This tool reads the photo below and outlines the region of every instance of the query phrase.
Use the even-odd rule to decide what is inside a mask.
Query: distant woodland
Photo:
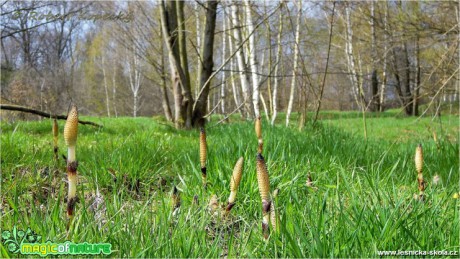
[[[401,107],[407,116],[416,116],[447,103],[459,103],[459,45],[460,3],[455,1],[255,1],[238,1],[93,1],[5,1],[1,3],[1,103],[19,105],[54,114],[66,114],[70,102],[77,103],[82,115],[117,117],[122,116],[148,116],[161,115],[180,128],[191,128],[202,124],[205,118],[211,114],[240,114],[242,118],[249,119],[260,116],[273,123],[280,113],[285,113],[287,124],[292,113],[299,113],[305,121],[306,113],[324,110],[355,110],[363,112],[382,112],[391,108]],[[18,113],[2,111],[2,120],[25,116]]]

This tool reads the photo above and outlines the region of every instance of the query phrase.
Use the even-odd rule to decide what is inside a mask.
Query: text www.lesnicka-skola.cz
[[[378,256],[458,256],[460,252],[456,251],[438,250],[425,251],[417,250],[398,250],[396,251],[377,251]]]

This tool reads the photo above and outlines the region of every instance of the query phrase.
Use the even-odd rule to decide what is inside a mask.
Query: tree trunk
[[[182,66],[180,65],[181,55],[186,55],[186,53],[180,53],[178,44],[175,44],[177,40],[178,21],[177,14],[176,1],[162,1],[160,5],[163,35],[167,46],[171,75],[171,79],[173,87],[175,114],[175,124],[176,128],[191,128],[192,124],[191,122],[192,116],[193,97],[191,96],[190,85],[187,80]]]
[[[361,60],[358,56],[358,66],[359,72],[356,71],[355,60],[353,49],[353,33],[351,19],[350,8],[348,5],[345,7],[346,33],[346,46],[345,50],[346,50],[349,75],[352,86],[354,90],[356,102],[361,109],[363,121],[364,138],[367,139],[367,127],[365,114],[366,110],[366,102],[364,97],[364,93],[362,85],[362,77]]]
[[[213,56],[214,38],[214,34],[216,22],[216,13],[218,2],[216,1],[208,1],[206,7],[206,17],[203,44],[201,51],[202,60],[202,64],[199,72],[200,84],[201,89],[193,111],[193,125],[199,127],[203,126],[204,122],[203,117],[206,113],[206,106],[209,93],[210,86],[210,82],[207,82],[211,75],[213,71]]]
[[[255,33],[249,34],[254,31],[254,26],[252,18],[251,9],[251,5],[249,0],[244,0],[245,6],[246,16],[246,20],[249,37],[249,47],[248,51],[249,59],[250,64],[249,64],[252,81],[252,87],[253,91],[252,95],[252,99],[254,110],[254,115],[256,119],[260,116],[259,99],[259,81],[257,65],[257,61],[255,43]]]
[[[241,28],[239,23],[238,10],[237,2],[233,2],[231,6],[231,13],[235,44],[237,49],[237,54],[238,70],[240,75],[241,85],[243,95],[244,111],[245,114],[248,119],[253,117],[253,110],[249,103],[251,90],[247,73],[247,70],[245,62],[244,52],[243,48],[239,48],[242,43]]]
[[[266,25],[267,30],[267,34],[266,36],[269,43],[268,50],[268,60],[267,64],[268,70],[271,74],[272,70],[272,54],[273,48],[271,42],[272,37],[272,33],[270,23],[270,22],[267,18]],[[273,108],[272,99],[273,101],[272,94],[272,79],[270,76],[267,80],[268,105],[269,107],[268,112],[266,112],[267,121],[270,121],[270,118],[273,113]],[[267,13],[267,3],[265,0],[264,5],[264,12]],[[262,66],[264,66],[264,62],[262,62]]]
[[[384,43],[383,41],[384,49],[383,64],[382,79],[382,83],[380,91],[380,110],[378,111],[382,112],[384,111],[385,95],[385,91],[387,80],[387,60],[388,32],[388,3],[386,0],[384,3],[385,7],[384,8],[384,22],[383,20],[384,26]]]
[[[279,66],[281,61],[282,55],[282,42],[283,22],[283,18],[282,7],[280,7],[279,24],[277,40],[277,51],[275,64],[274,73],[274,78],[275,78],[272,96],[272,106],[273,104],[272,112],[271,125],[274,125],[277,116],[278,108],[278,98],[277,100],[278,92],[279,79],[278,76]]]
[[[164,57],[163,52],[164,54],[164,46],[165,45],[161,44],[160,50],[162,54],[161,57],[160,69],[161,77],[161,85],[162,105],[165,116],[166,119],[172,123],[173,119],[170,107],[168,93],[167,95],[166,77],[166,73]],[[160,36],[163,37],[163,34],[161,29],[160,32]]]
[[[240,107],[240,94],[237,87],[236,88],[235,77],[235,72],[234,58],[231,58],[230,63],[230,77],[235,105],[236,107]],[[230,53],[233,53],[233,39],[229,33],[228,35],[229,49]],[[243,110],[244,109],[240,108],[238,109],[240,113],[242,118],[244,117]],[[230,16],[226,16],[228,17],[228,22],[229,28],[231,23],[230,18],[231,20]]]
[[[416,42],[416,65],[415,63],[416,69],[416,77],[414,81],[415,85],[413,100],[413,104],[412,113],[413,116],[417,116],[419,115],[419,111],[418,106],[419,108],[419,102],[418,98],[419,98],[421,74],[420,61],[420,54],[419,37],[417,37]]]
[[[102,64],[103,79],[105,92],[106,100],[106,104],[107,116],[110,117],[111,117],[110,110],[109,96],[108,89],[107,78],[105,66],[105,58],[103,54],[101,58],[102,60]]]
[[[139,108],[138,105],[139,91],[141,83],[141,77],[139,60],[138,58],[135,50],[133,50],[133,60],[131,65],[131,61],[128,61],[129,84],[130,84],[131,91],[133,95],[133,117],[137,117],[137,112]]]
[[[350,81],[352,86],[352,90],[355,98],[356,104],[362,109],[359,94],[359,84],[358,79],[359,77],[356,71],[355,59],[354,58],[352,41],[353,37],[353,33],[351,24],[350,13],[348,5],[345,9],[346,32],[345,50],[347,58],[347,67]]]
[[[220,92],[221,112],[223,114],[225,114],[226,110],[225,109],[225,104],[226,76],[227,73],[226,68],[227,67],[226,64],[223,68],[221,85]],[[223,34],[222,41],[222,62],[225,62],[226,58],[226,43],[227,37],[224,35]],[[222,23],[222,30],[225,34],[226,30],[226,20],[227,19],[223,18]]]
[[[116,64],[113,65],[112,83],[112,105],[115,115],[116,119],[118,116],[117,104],[116,97]]]
[[[329,38],[327,56],[326,61],[325,70],[319,96],[318,101],[317,110],[316,108],[315,116],[313,120],[314,125],[317,121],[318,117],[321,107],[324,90],[326,82],[327,74],[329,65],[330,57],[330,52],[332,44],[333,28],[335,11],[335,7],[336,3],[334,1],[332,10],[330,26],[329,31]],[[306,97],[305,98],[305,102],[303,111],[302,115],[303,121],[304,119],[303,123],[305,123],[307,110]],[[303,129],[303,124],[301,124],[301,125]],[[327,17],[327,13],[325,16]]]
[[[371,53],[372,61],[372,75],[371,79],[372,91],[372,111],[379,111],[380,109],[379,91],[378,86],[379,84],[377,74],[377,62],[376,64],[377,58],[376,40],[375,23],[375,5],[374,1],[371,1],[371,16],[370,20],[371,28],[371,49],[372,55]]]
[[[289,121],[293,106],[295,89],[296,85],[296,81],[298,66],[299,47],[300,33],[300,25],[302,9],[302,1],[298,1],[300,2],[297,2],[298,6],[297,23],[296,27],[294,53],[294,64],[292,77],[291,82],[291,86],[289,100],[286,116],[286,126],[289,126]]]
[[[198,50],[201,49],[201,24],[199,11],[198,7],[199,7],[198,1],[196,1],[194,6],[194,10],[196,23],[196,47]],[[200,88],[200,79],[197,75],[195,83],[195,99],[199,97],[198,96]],[[197,68],[198,69],[201,65],[201,61],[199,56],[197,59],[196,69]]]

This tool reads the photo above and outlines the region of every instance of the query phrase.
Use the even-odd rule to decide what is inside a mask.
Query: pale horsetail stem
[[[262,137],[262,131],[261,118],[260,116],[256,118],[255,123],[255,130],[257,138],[257,139],[261,139]]]
[[[262,131],[262,127],[261,118],[260,116],[256,118],[255,123],[255,130],[258,141],[258,153],[262,153],[263,149],[263,144]]]
[[[77,179],[77,171],[78,163],[76,160],[76,148],[78,129],[78,113],[77,108],[74,104],[69,112],[67,118],[64,129],[64,136],[65,142],[68,148],[67,168],[68,184],[67,210],[67,214],[69,219],[69,223],[68,228],[70,225],[70,220],[73,219],[75,206],[78,199],[76,195]]]
[[[256,163],[257,173],[258,185],[262,203],[262,215],[263,213],[262,228],[263,234],[265,239],[267,239],[269,234],[270,211],[271,209],[270,191],[268,171],[263,157],[259,152],[257,155],[257,165]]]
[[[202,183],[204,188],[206,189],[207,183],[207,177],[206,162],[207,152],[206,133],[204,127],[201,127],[200,130],[200,161],[202,176]]]
[[[54,159],[57,160],[58,160],[58,132],[59,130],[58,125],[56,117],[53,121],[52,134],[53,132],[53,145]]]
[[[419,195],[419,199],[422,200],[424,199],[425,183],[423,176],[423,171],[422,173],[423,165],[423,152],[421,144],[420,144],[416,147],[415,158],[415,164],[416,170],[418,174],[417,179],[418,183]]]
[[[238,187],[241,180],[243,169],[244,160],[241,156],[236,163],[234,168],[230,182],[230,195],[228,199],[228,203],[226,207],[226,213],[227,213],[232,209],[235,204],[235,202],[237,194]]]
[[[273,230],[273,231],[278,232],[279,228],[279,217],[277,216],[276,203],[275,201],[272,201],[270,212],[270,220]],[[273,195],[273,199],[277,201],[276,199],[279,192],[279,190],[278,188],[274,190]]]

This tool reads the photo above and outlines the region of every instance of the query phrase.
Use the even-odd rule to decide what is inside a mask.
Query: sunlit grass
[[[257,140],[252,122],[244,122],[232,117],[232,123],[215,125],[216,118],[207,126],[207,191],[202,188],[199,152],[199,130],[178,131],[166,122],[147,118],[85,118],[105,125],[101,128],[80,125],[78,141],[79,180],[78,197],[85,197],[76,209],[70,240],[76,242],[111,243],[114,257],[375,257],[378,250],[459,250],[459,200],[451,197],[459,190],[458,117],[443,117],[439,149],[426,127],[439,130],[439,123],[426,117],[415,123],[413,118],[390,117],[368,119],[369,140],[363,141],[360,118],[336,118],[322,121],[315,127],[307,125],[302,132],[295,127],[288,129],[280,125],[272,127],[263,119],[264,156],[270,177],[270,189],[280,188],[276,203],[280,218],[280,232],[272,235],[266,242],[263,238],[261,224],[262,213],[257,184],[256,169]],[[53,158],[52,120],[37,122],[1,123],[2,229],[31,227],[45,239],[64,243],[66,236],[66,184],[65,163],[61,158],[57,163]],[[224,205],[230,193],[229,188],[234,163],[240,156],[244,156],[244,171],[238,191],[237,201],[228,219],[212,216],[205,207],[214,193]],[[413,199],[413,194],[418,193],[414,160],[415,146],[418,142],[424,146],[424,176],[427,182],[426,202],[422,203]],[[88,209],[97,190],[103,195],[106,211],[102,219]],[[181,193],[181,205],[179,213],[173,216],[170,200],[171,187],[176,185]],[[307,189],[305,182],[309,171],[318,190]],[[441,179],[439,185],[432,185],[431,180],[436,173]],[[194,194],[199,196],[199,206],[192,205]],[[60,154],[64,154],[64,141],[60,138]],[[64,124],[60,121],[61,133]]]

